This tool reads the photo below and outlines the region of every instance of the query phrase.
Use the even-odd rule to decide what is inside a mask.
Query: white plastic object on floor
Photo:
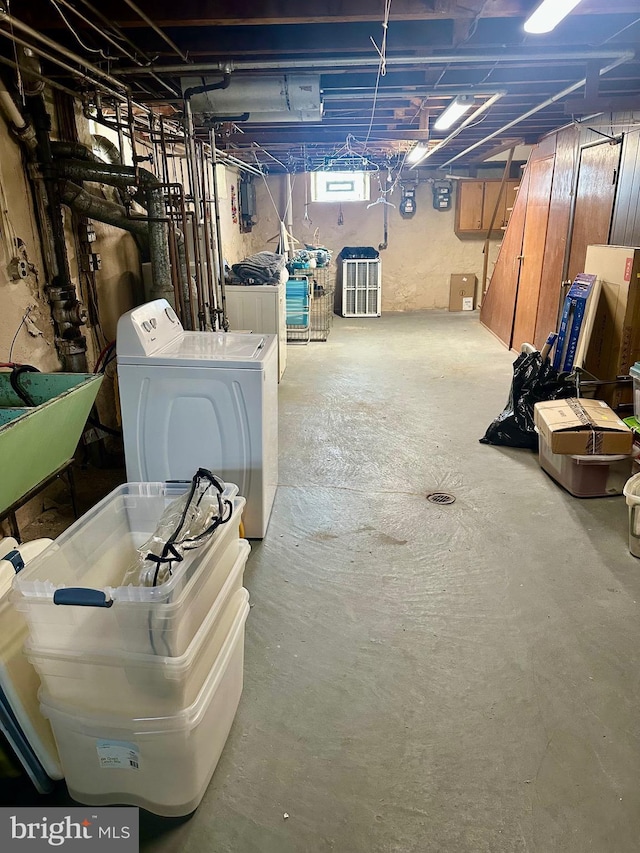
[[[49,718],[55,735],[70,795],[76,801],[90,805],[124,804],[138,806],[158,815],[173,817],[189,814],[197,808],[210,781],[221,754],[236,713],[243,686],[244,629],[250,606],[246,603],[238,612],[224,645],[201,691],[192,705],[174,716],[133,719],[123,717],[71,712],[41,694],[43,714]]]
[[[51,779],[62,779],[62,772],[55,744],[49,724],[41,715],[37,698],[41,680],[22,650],[28,637],[28,627],[23,614],[14,608],[10,600],[11,583],[16,574],[14,563],[2,558],[0,581],[0,684],[6,703],[45,772]],[[25,563],[50,545],[52,539],[41,539],[19,545],[15,539],[8,537],[0,541],[0,557],[4,558],[12,552],[18,551],[21,558]]]
[[[573,455],[553,453],[541,435],[539,441],[539,464],[548,474],[568,491],[576,497],[601,497],[621,495],[631,473],[633,455]]]
[[[247,502],[244,524],[246,538],[261,538],[265,535],[278,483],[278,355],[276,335],[236,335],[232,333],[186,331],[166,300],[158,299],[133,309],[119,318],[117,329],[117,363],[127,477],[132,481],[166,481],[189,478],[200,466],[210,469],[227,481],[236,483]]]
[[[640,472],[631,477],[624,486],[624,494],[628,508],[629,524],[629,534],[628,545],[630,553],[634,556],[640,558]]]
[[[633,393],[634,415],[637,420],[640,420],[640,362],[636,362],[629,370],[629,374],[633,380]]]
[[[175,657],[121,652],[116,655],[102,655],[73,650],[58,653],[27,646],[25,651],[41,677],[43,688],[49,698],[59,705],[86,711],[136,716],[166,716],[176,714],[195,700],[223,645],[239,608],[248,600],[248,593],[242,588],[244,569],[250,550],[248,543],[241,540],[237,559],[212,607],[183,655]]]
[[[239,528],[245,498],[234,497],[231,520],[219,527],[207,544],[189,553],[168,582],[156,587],[117,586],[136,549],[149,537],[168,502],[187,487],[183,484],[159,484],[130,483],[119,487],[57,538],[53,546],[16,575],[12,597],[15,606],[24,612],[29,624],[32,644],[41,648],[109,653],[123,651],[175,656],[183,654],[223,585],[238,553]],[[78,588],[92,591],[103,606],[56,605],[53,598],[57,590],[65,590],[65,595]],[[237,487],[228,485],[230,495]]]

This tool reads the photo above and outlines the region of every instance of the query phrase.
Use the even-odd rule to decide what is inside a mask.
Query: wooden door
[[[484,188],[484,181],[465,181],[458,182],[457,215],[456,230],[465,232],[482,231],[482,219]]]
[[[527,209],[522,252],[523,257],[519,281],[513,334],[511,345],[514,349],[519,349],[524,342],[533,342],[535,333],[541,277],[545,250],[555,155],[531,162]]]
[[[547,242],[542,273],[535,337],[533,343],[538,349],[542,348],[549,334],[557,330],[560,297],[562,291],[563,265],[569,237],[570,215],[573,196],[574,172],[576,165],[576,138],[580,131],[578,127],[572,131],[564,131],[556,136],[554,177],[550,201],[550,212],[547,227],[549,238]]]
[[[487,291],[482,298],[480,319],[484,326],[497,336],[507,347],[511,346],[514,318],[526,217],[530,171],[528,167],[524,172],[509,223],[490,281]]]
[[[620,160],[621,144],[606,141],[582,149],[580,159],[571,242],[568,277],[572,282],[578,273],[590,271],[584,269],[587,246],[591,244],[608,244]]]

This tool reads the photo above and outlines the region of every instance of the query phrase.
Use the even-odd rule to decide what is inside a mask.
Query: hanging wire
[[[22,105],[24,106],[25,102],[24,86],[22,77],[21,68],[18,57],[17,48],[17,43],[14,37],[14,32],[12,20],[13,19],[10,0],[6,0],[7,12],[9,13],[10,19],[9,27],[12,38],[11,38],[15,63],[16,67],[17,85]]]
[[[92,48],[85,44],[69,21],[56,1],[57,0],[50,0],[52,4],[59,14],[64,23],[73,35],[80,46],[85,50],[91,53],[98,54],[105,59],[109,59],[108,55],[104,53],[101,49]]]
[[[12,359],[13,349],[15,344],[19,333],[22,327],[32,310],[34,306],[29,306],[25,312],[13,337],[10,347],[9,351],[8,362],[12,363]]]
[[[386,61],[387,39],[390,12],[392,0],[385,0],[384,18],[382,23],[383,31],[383,36],[381,48],[378,48],[376,42],[371,38],[372,41],[380,57],[380,61],[378,67],[370,120],[365,142],[365,147],[368,143],[370,138],[376,111],[378,94],[381,77],[386,75]]]
[[[252,145],[252,152],[257,166],[260,170],[264,184],[276,214],[279,221],[282,222],[279,211],[272,194],[265,176],[264,172],[261,167],[261,165],[257,157],[256,148]]]

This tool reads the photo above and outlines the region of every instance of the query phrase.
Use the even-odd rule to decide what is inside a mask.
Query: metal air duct
[[[230,116],[249,114],[248,122],[270,123],[281,122],[303,122],[320,121],[322,116],[322,100],[320,94],[320,76],[310,74],[294,74],[290,75],[259,75],[233,76],[228,88],[195,93],[190,98],[191,109],[198,124],[207,123]],[[181,78],[181,88],[184,93],[216,82],[215,78],[189,76]]]

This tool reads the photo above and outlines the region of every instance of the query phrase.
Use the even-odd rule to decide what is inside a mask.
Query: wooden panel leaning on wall
[[[519,277],[529,184],[529,169],[525,169],[515,201],[504,240],[500,249],[487,291],[482,297],[480,319],[483,325],[497,336],[509,348],[511,344],[518,282]]]

